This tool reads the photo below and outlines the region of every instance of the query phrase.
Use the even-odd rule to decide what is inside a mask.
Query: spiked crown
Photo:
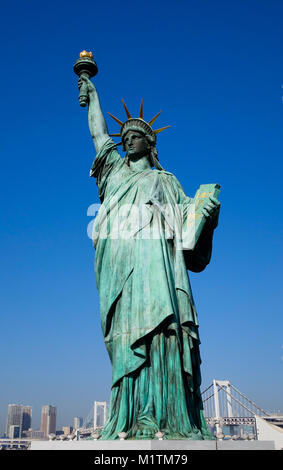
[[[155,121],[158,117],[160,115],[161,111],[156,115],[147,123],[143,118],[143,98],[141,101],[139,113],[139,118],[132,118],[132,117],[123,99],[122,98],[122,102],[128,118],[125,122],[123,122],[108,112],[109,115],[121,126],[120,133],[110,134],[110,136],[117,137],[121,137],[123,144],[123,139],[127,132],[131,130],[140,132],[144,135],[150,140],[151,144],[155,146],[156,142],[156,135],[171,126],[167,126],[159,129],[153,130],[151,126]]]

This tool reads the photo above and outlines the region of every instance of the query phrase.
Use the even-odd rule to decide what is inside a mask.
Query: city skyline
[[[47,434],[51,434],[54,430],[49,428],[49,432],[45,433],[44,429],[49,427],[49,423],[45,422],[45,417],[43,417],[44,414],[48,414],[49,410],[51,414],[55,411],[55,421],[51,422],[51,427],[55,424],[55,431],[59,431],[59,428],[68,427],[75,428],[75,420],[78,420],[82,426],[83,419],[82,417],[74,416],[73,419],[73,425],[68,423],[58,426],[56,426],[57,407],[53,405],[42,405],[41,410],[41,419],[36,426],[32,426],[32,406],[29,406],[21,404],[8,404],[8,408],[7,417],[5,424],[5,432],[0,432],[0,436],[4,435],[9,438],[9,427],[13,425],[19,425],[20,429],[20,437],[25,437],[22,435],[22,431],[28,431],[30,428],[34,431],[40,431],[44,432],[46,438]],[[29,413],[30,418],[28,421],[25,415]],[[13,415],[17,415],[15,419]]]
[[[79,107],[77,81],[73,66],[81,50],[91,50],[98,65],[98,74],[94,79],[110,134],[120,129],[106,112],[125,119],[121,96],[133,115],[137,115],[141,98],[144,104],[144,116],[147,121],[160,110],[159,125],[172,127],[157,136],[157,147],[160,164],[166,171],[174,173],[187,195],[193,197],[200,184],[217,183],[221,185],[221,214],[215,234],[212,261],[203,273],[189,273],[199,321],[202,390],[215,378],[228,380],[265,410],[282,410],[283,371],[282,254],[283,225],[280,215],[282,160],[283,88],[282,38],[283,34],[283,2],[204,0],[200,2],[180,0],[176,2],[153,0],[137,13],[130,2],[85,2],[83,22],[75,1],[44,4],[17,1],[3,4],[2,12],[1,44],[4,52],[13,51],[13,63],[18,73],[2,74],[2,103],[1,174],[1,293],[0,297],[1,329],[0,353],[2,357],[0,399],[0,431],[5,432],[8,403],[26,403],[33,407],[32,421],[39,428],[41,408],[44,403],[53,403],[57,408],[57,426],[72,425],[74,416],[87,416],[95,400],[109,402],[111,385],[111,367],[103,339],[94,269],[95,250],[86,230],[94,217],[87,210],[99,202],[97,186],[89,174],[95,153],[88,127],[87,109]]]
[[[8,404],[7,418],[5,424],[5,432],[0,432],[0,437],[3,436],[9,437],[9,427],[16,425],[20,427],[20,437],[25,437],[22,431],[39,431],[43,433],[44,437],[61,430],[64,428],[69,428],[76,429],[82,427],[84,421],[87,417],[74,416],[72,422],[73,423],[66,423],[56,426],[57,416],[57,406],[53,405],[42,405],[40,420],[34,427],[32,420],[32,405],[27,406],[23,404]],[[100,426],[105,419],[105,413],[100,409],[103,404],[107,407],[107,402],[97,402],[98,406],[97,412],[97,425]],[[93,412],[96,401],[93,402],[89,415]],[[29,414],[30,419],[28,421],[25,415]],[[49,422],[50,418],[52,422]]]

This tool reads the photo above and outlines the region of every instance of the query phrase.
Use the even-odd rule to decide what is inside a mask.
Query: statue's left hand
[[[204,215],[207,220],[207,221],[213,229],[217,227],[220,208],[220,203],[215,197],[209,196],[210,201],[206,203],[202,210],[203,215]]]

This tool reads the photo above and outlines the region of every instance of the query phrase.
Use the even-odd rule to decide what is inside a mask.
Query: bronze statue
[[[209,185],[196,211],[196,199],[188,198],[175,176],[162,168],[156,151],[156,135],[165,128],[153,130],[152,126],[159,114],[147,122],[143,116],[143,102],[137,119],[132,117],[123,101],[128,119],[124,122],[112,116],[120,126],[119,135],[126,154],[124,159],[118,154],[117,147],[109,134],[95,87],[85,73],[79,77],[79,86],[87,94],[89,128],[97,154],[89,174],[96,179],[102,205],[95,220],[93,240],[95,248],[95,273],[100,299],[101,324],[106,346],[112,365],[112,380],[111,401],[106,423],[102,431],[101,439],[117,439],[120,432],[126,432],[128,439],[155,439],[158,432],[164,433],[164,439],[212,439],[203,415],[200,388],[201,383],[198,320],[187,271],[200,272],[208,265],[211,256],[213,232],[217,225],[220,204],[217,198],[219,186]],[[188,227],[189,214],[193,215],[193,219],[201,222],[193,245],[188,248],[182,245],[182,230]],[[117,233],[117,219],[120,227]]]

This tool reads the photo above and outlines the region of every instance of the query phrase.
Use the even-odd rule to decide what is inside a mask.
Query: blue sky
[[[87,207],[99,201],[95,181],[89,177],[89,169],[95,154],[87,123],[87,110],[79,107],[77,83],[72,67],[82,49],[92,50],[100,71],[95,80],[103,110],[125,119],[121,96],[133,114],[137,113],[142,96],[144,100],[144,117],[148,120],[162,109],[158,124],[172,127],[157,138],[161,165],[175,174],[189,196],[193,196],[201,183],[221,183],[221,216],[215,236],[212,262],[202,274],[190,274],[200,324],[203,388],[214,379],[227,379],[265,410],[283,410],[282,227],[282,187],[283,63],[282,56],[283,4],[280,0],[196,1],[192,0],[128,2],[65,1],[42,3],[24,0],[2,5],[1,44],[2,71],[1,82],[2,131],[1,136],[1,266],[0,281],[1,341],[0,434],[4,432],[8,403],[22,403],[33,406],[33,428],[39,428],[41,405],[50,404],[58,406],[58,427],[71,424],[74,416],[86,416],[94,400],[109,400],[111,371],[100,328],[98,298],[94,274],[94,250],[87,234]],[[116,123],[106,116],[110,132],[117,132]]]

